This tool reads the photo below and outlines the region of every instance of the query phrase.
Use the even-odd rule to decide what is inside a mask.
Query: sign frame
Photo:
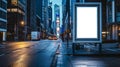
[[[74,23],[73,24],[73,43],[83,43],[87,42],[92,43],[90,42],[95,43],[101,43],[102,41],[102,18],[101,14],[102,16],[101,7],[101,3],[97,2],[93,2],[95,3],[76,3],[74,4],[73,15],[74,16],[73,19]],[[77,38],[77,8],[80,7],[97,7],[97,38]]]

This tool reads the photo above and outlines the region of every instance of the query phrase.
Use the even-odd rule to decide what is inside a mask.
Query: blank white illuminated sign
[[[77,38],[97,38],[98,37],[97,33],[98,35],[97,28],[98,30],[97,23],[97,19],[98,21],[97,17],[98,19],[97,14],[97,7],[77,7],[77,17],[76,15],[77,19]]]

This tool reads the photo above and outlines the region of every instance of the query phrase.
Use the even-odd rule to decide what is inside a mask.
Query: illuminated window
[[[11,0],[11,4],[13,5],[17,5],[18,1],[19,0]]]
[[[15,8],[11,9],[11,12],[17,12],[17,10],[18,9]]]
[[[22,10],[15,8],[10,8],[12,9],[7,9],[8,12],[17,12],[23,15],[25,15],[25,14]]]
[[[22,13],[22,11],[20,10],[17,11],[20,13]]]
[[[7,9],[8,12],[10,12],[10,9]]]

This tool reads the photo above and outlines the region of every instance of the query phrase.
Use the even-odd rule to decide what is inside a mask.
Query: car
[[[59,39],[55,36],[51,37],[54,39],[52,40],[56,40]]]
[[[49,36],[48,39],[51,40],[56,40],[59,39],[55,36]]]
[[[47,39],[52,40],[52,37],[50,36],[47,37],[49,38]]]

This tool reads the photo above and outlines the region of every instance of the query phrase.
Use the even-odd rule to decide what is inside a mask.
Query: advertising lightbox
[[[78,42],[101,42],[102,40],[102,36],[101,38],[102,33],[101,29],[102,31],[101,23],[102,25],[101,20],[101,7],[100,3],[85,3],[83,4],[75,4],[74,7],[74,14],[73,12],[74,16],[73,31],[73,42],[77,43]]]

